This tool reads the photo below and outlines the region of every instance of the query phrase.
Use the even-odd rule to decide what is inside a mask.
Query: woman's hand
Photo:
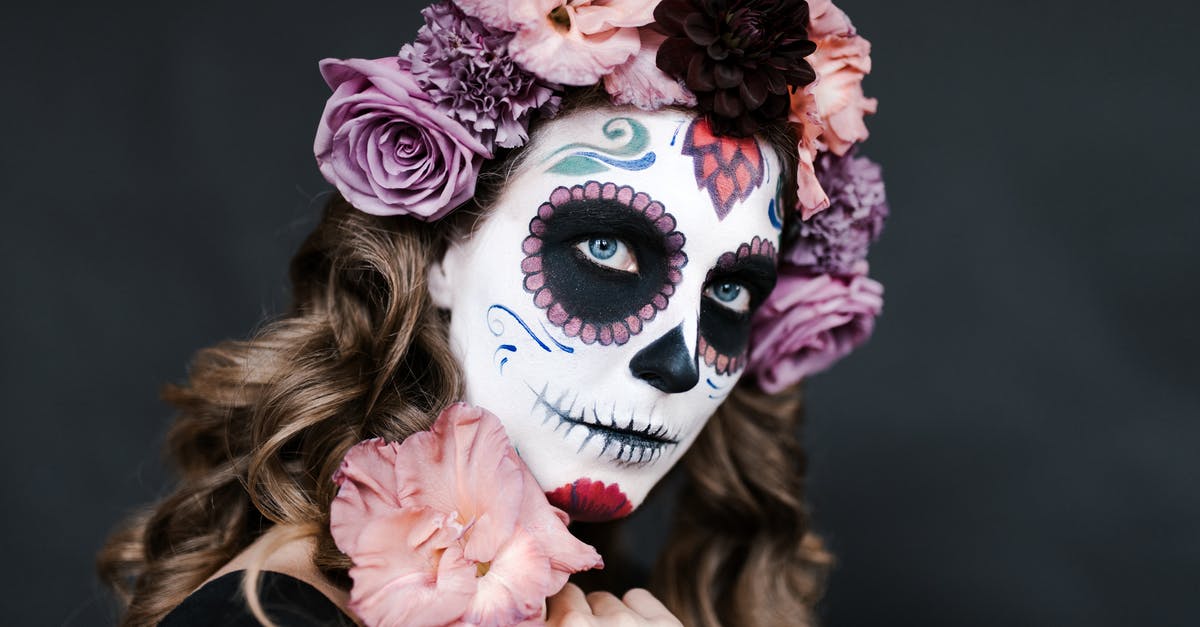
[[[631,589],[620,599],[607,592],[593,592],[585,595],[578,586],[568,583],[560,592],[548,600],[547,624],[551,627],[636,627],[645,626],[668,627],[682,627],[682,623],[659,601],[649,591],[639,588]]]

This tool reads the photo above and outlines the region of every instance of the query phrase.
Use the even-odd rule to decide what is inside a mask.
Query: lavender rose
[[[493,156],[474,134],[430,104],[411,75],[400,70],[395,58],[377,59],[326,59],[320,63],[321,74],[334,92],[327,103],[317,131],[314,150],[321,172],[355,208],[376,215],[409,215],[428,222],[441,218],[474,195],[477,175],[483,159]]]
[[[869,339],[882,306],[882,285],[860,273],[852,276],[811,275],[785,263],[775,289],[755,314],[752,325],[752,346],[749,358],[748,373],[756,377],[759,387],[768,393],[776,393],[811,375],[824,370]]]

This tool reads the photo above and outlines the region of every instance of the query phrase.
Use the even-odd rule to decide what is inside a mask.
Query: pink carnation
[[[521,66],[545,80],[568,85],[593,85],[614,68],[624,63],[640,50],[641,42],[636,28],[651,23],[656,0],[457,0],[456,4],[467,14],[478,18],[490,26],[517,33],[509,46],[509,53]]]
[[[697,103],[696,96],[679,81],[669,76],[658,67],[656,61],[658,51],[666,36],[647,28],[640,28],[639,32],[641,43],[641,50],[628,61],[604,77],[604,84],[614,104],[623,105],[631,104],[645,110],[656,110],[664,106],[679,105],[694,107]]]
[[[756,312],[752,324],[752,347],[749,357],[748,372],[755,376],[761,389],[769,393],[776,393],[813,374],[823,371],[869,339],[873,331],[875,320],[882,310],[882,285],[864,275],[867,267],[864,261],[855,275],[844,277],[825,274],[810,275],[786,264],[782,267],[778,282],[770,296]]]
[[[544,493],[511,446],[499,420],[488,411],[456,403],[441,414],[429,432],[415,433],[399,444],[376,439],[363,442],[350,449],[334,479],[341,488],[331,507],[331,531],[338,548],[352,559],[350,608],[367,626],[514,625],[539,621],[545,598],[559,592],[571,573],[604,565],[595,550],[569,534],[566,514],[549,504]]]
[[[320,63],[321,74],[334,92],[326,104],[315,139],[314,152],[321,172],[355,208],[376,215],[410,215],[423,220],[437,220],[474,195],[477,174],[484,158],[493,156],[473,132],[435,107],[408,72],[401,70],[395,58],[375,59],[326,59]]]
[[[790,120],[801,125],[800,159],[801,163],[798,179],[799,196],[804,220],[828,207],[828,200],[812,172],[812,165],[818,151],[827,150],[842,157],[855,143],[866,140],[869,134],[864,121],[864,116],[877,112],[877,100],[865,97],[862,87],[863,78],[871,71],[870,42],[858,34],[848,17],[829,0],[811,0],[810,5],[809,37],[817,44],[817,49],[808,59],[817,74],[817,80],[792,96]]]

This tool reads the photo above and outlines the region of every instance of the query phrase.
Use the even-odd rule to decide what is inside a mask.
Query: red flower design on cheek
[[[756,139],[752,137],[741,138],[717,136],[704,118],[697,118],[690,126],[685,137],[682,154],[693,157],[695,175],[699,189],[707,189],[711,198],[719,220],[723,220],[730,212],[736,202],[745,201],[753,191],[763,184],[765,172],[763,155]]]

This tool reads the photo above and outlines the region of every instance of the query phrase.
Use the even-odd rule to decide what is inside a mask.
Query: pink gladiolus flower
[[[756,312],[752,324],[752,346],[749,358],[748,372],[755,376],[761,389],[768,393],[776,393],[813,374],[823,371],[867,341],[873,332],[875,320],[882,310],[883,286],[866,276],[866,263],[862,262],[856,274],[846,277],[825,274],[808,275],[785,263],[781,268],[778,282],[770,296]]]
[[[862,87],[863,78],[871,71],[870,42],[858,34],[848,17],[829,0],[810,0],[809,38],[817,44],[817,49],[808,59],[818,76],[817,80],[792,96],[790,120],[801,125],[800,159],[801,163],[798,180],[800,202],[804,220],[828,207],[828,200],[812,172],[812,164],[818,151],[827,150],[842,157],[856,143],[867,139],[869,134],[864,121],[864,116],[877,112],[877,100],[865,97]]]
[[[549,504],[544,493],[511,446],[498,418],[484,410],[459,403],[442,412],[430,431],[413,434],[399,444],[376,439],[363,442],[350,449],[334,479],[341,488],[331,507],[331,531],[338,548],[352,559],[350,609],[368,626],[488,625],[497,627],[539,622],[544,600],[563,588],[570,573],[604,565],[595,550],[569,534],[566,514]]]
[[[656,110],[664,106],[679,105],[694,107],[697,103],[695,95],[677,80],[669,76],[657,66],[656,59],[660,47],[666,36],[645,27],[638,30],[642,42],[640,51],[624,64],[613,69],[604,79],[605,86],[614,104],[623,105],[630,104],[645,110]]]
[[[656,0],[507,0],[507,11],[500,10],[506,3],[502,0],[457,0],[456,4],[466,13],[476,17],[493,27],[517,33],[509,45],[509,51],[516,63],[545,80],[568,85],[591,85],[638,52],[641,44],[637,28],[652,22]]]

